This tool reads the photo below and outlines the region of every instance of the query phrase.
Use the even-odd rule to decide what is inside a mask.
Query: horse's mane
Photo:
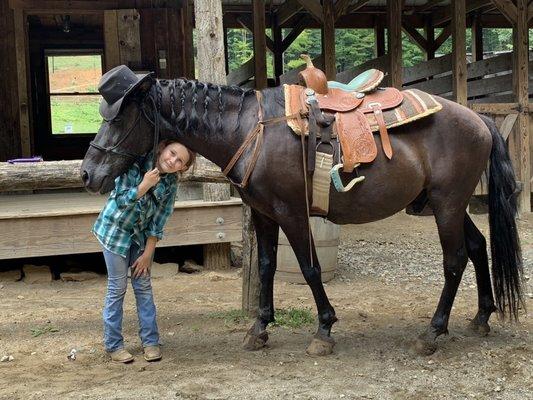
[[[223,113],[228,110],[229,103],[228,100],[237,98],[237,121],[234,130],[240,129],[240,118],[238,117],[242,109],[246,97],[255,93],[254,89],[244,89],[238,86],[218,85],[210,83],[205,83],[194,80],[188,80],[180,78],[172,80],[160,79],[156,80],[154,98],[160,113],[162,109],[163,93],[163,89],[168,90],[171,111],[169,123],[180,132],[193,132],[200,128],[206,129],[209,133],[221,132],[223,129]],[[211,124],[208,117],[211,104],[216,104],[217,117],[215,125]],[[190,110],[185,106],[188,99],[190,102]],[[197,107],[200,100],[202,103],[201,107]],[[200,108],[201,115],[198,113]]]

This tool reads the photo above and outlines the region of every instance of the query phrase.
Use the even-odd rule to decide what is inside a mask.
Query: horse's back
[[[379,136],[375,135],[378,148],[378,156],[373,162],[358,168],[358,174],[365,176],[365,180],[358,184],[349,193],[339,193],[331,186],[329,219],[337,223],[365,223],[385,218],[399,212],[416,199],[423,190],[465,191],[465,196],[470,197],[488,161],[492,142],[489,130],[479,116],[469,109],[450,101],[438,98],[442,105],[442,110],[418,121],[389,130],[389,134],[394,153],[392,159],[388,160],[383,153]]]

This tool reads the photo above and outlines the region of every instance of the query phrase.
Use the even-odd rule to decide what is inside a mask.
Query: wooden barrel
[[[311,217],[311,228],[322,273],[322,281],[326,282],[332,279],[337,265],[337,257],[339,241],[340,226],[334,224],[320,217]],[[284,233],[280,229],[278,250],[277,257],[277,266],[276,279],[293,283],[306,283],[294,253]]]

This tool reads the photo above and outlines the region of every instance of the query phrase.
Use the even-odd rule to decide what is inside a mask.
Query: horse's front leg
[[[310,287],[317,307],[319,324],[318,329],[311,343],[307,349],[307,353],[311,355],[327,355],[332,353],[335,342],[331,336],[331,329],[333,325],[337,320],[334,309],[331,305],[323,286],[321,275],[321,268],[317,257],[314,243],[312,237],[309,232],[309,222],[306,216],[289,218],[283,222],[281,226],[289,241],[299,263],[302,272],[307,283]]]
[[[259,310],[257,318],[254,324],[246,334],[243,347],[247,350],[257,350],[263,347],[266,343],[268,339],[268,334],[266,330],[268,324],[274,321],[273,282],[277,264],[277,251],[279,230],[279,226],[276,222],[252,209],[252,218],[255,228],[257,237],[260,286]]]

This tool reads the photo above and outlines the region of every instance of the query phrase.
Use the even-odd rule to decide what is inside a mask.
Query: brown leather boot
[[[161,351],[159,345],[155,345],[153,346],[146,346],[144,349],[144,356],[145,360],[150,362],[153,361],[159,361],[162,357]]]
[[[110,353],[109,354],[112,360],[112,361],[122,363],[129,363],[133,361],[134,361],[134,357],[126,350],[122,348]]]

